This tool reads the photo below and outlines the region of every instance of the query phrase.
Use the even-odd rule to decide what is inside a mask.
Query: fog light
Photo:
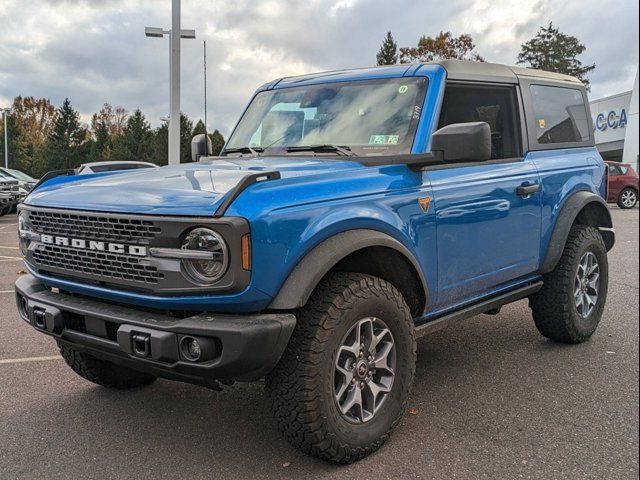
[[[200,344],[195,338],[189,337],[185,337],[182,341],[182,352],[186,359],[193,361],[198,361],[202,354],[202,349]]]

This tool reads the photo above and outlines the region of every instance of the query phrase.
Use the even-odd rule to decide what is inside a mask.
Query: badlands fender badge
[[[421,197],[423,198],[418,198],[418,202],[424,213],[427,213],[429,209],[430,203],[430,197]]]

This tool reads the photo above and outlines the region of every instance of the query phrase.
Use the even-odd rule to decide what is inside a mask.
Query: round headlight
[[[202,284],[212,284],[224,275],[228,266],[228,252],[227,247],[222,237],[215,232],[207,228],[194,228],[185,238],[181,247],[183,250],[187,250],[199,252],[208,252],[210,255],[202,255],[202,259],[196,258],[183,259],[183,264],[187,272],[195,282]]]

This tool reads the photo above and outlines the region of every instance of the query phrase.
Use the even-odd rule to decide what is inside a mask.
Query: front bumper
[[[51,291],[30,275],[23,275],[15,282],[16,300],[21,318],[39,331],[54,337],[78,350],[112,362],[161,377],[206,386],[214,386],[216,379],[250,381],[262,378],[277,364],[288,342],[296,322],[295,315],[285,314],[224,315],[202,313],[186,318],[177,318]],[[194,338],[201,344],[203,355],[201,361],[190,361],[183,348],[185,338]]]
[[[7,193],[4,192],[0,193],[0,206],[5,207],[3,206],[10,205],[12,206],[17,204],[20,200],[19,195],[16,193]]]

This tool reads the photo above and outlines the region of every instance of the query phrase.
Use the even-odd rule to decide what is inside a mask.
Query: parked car
[[[17,180],[0,176],[0,216],[3,216],[13,211],[18,203],[20,199],[19,185]]]
[[[633,208],[638,203],[639,181],[638,173],[634,170],[630,164],[621,163],[617,162],[607,161],[608,173],[608,182],[607,201],[611,203],[617,203],[620,208],[625,209]]]
[[[17,180],[19,193],[18,203],[22,201],[36,184],[37,180],[23,172],[15,169],[0,167],[0,178],[4,178]],[[16,211],[17,203],[15,204],[11,211],[13,213]]]
[[[416,367],[416,338],[448,325],[461,328],[463,319],[482,313],[495,314],[505,304],[527,298],[538,332],[553,341],[574,344],[588,340],[595,332],[604,310],[608,286],[608,253],[616,239],[606,201],[605,165],[597,150],[585,87],[578,79],[564,75],[480,62],[445,62],[332,72],[275,80],[257,90],[219,157],[210,157],[205,135],[195,136],[191,147],[195,163],[167,166],[138,175],[52,177],[34,190],[19,208],[20,245],[28,272],[16,281],[16,299],[21,319],[57,341],[62,357],[79,376],[107,388],[122,389],[145,386],[162,377],[219,389],[234,382],[264,379],[273,414],[284,437],[303,452],[344,464],[371,454],[388,439],[406,407]]]
[[[123,170],[127,170],[151,168],[158,168],[158,166],[152,163],[147,162],[129,161],[106,161],[102,162],[94,162],[81,165],[77,170],[77,175],[83,175],[87,174],[109,172]]]

